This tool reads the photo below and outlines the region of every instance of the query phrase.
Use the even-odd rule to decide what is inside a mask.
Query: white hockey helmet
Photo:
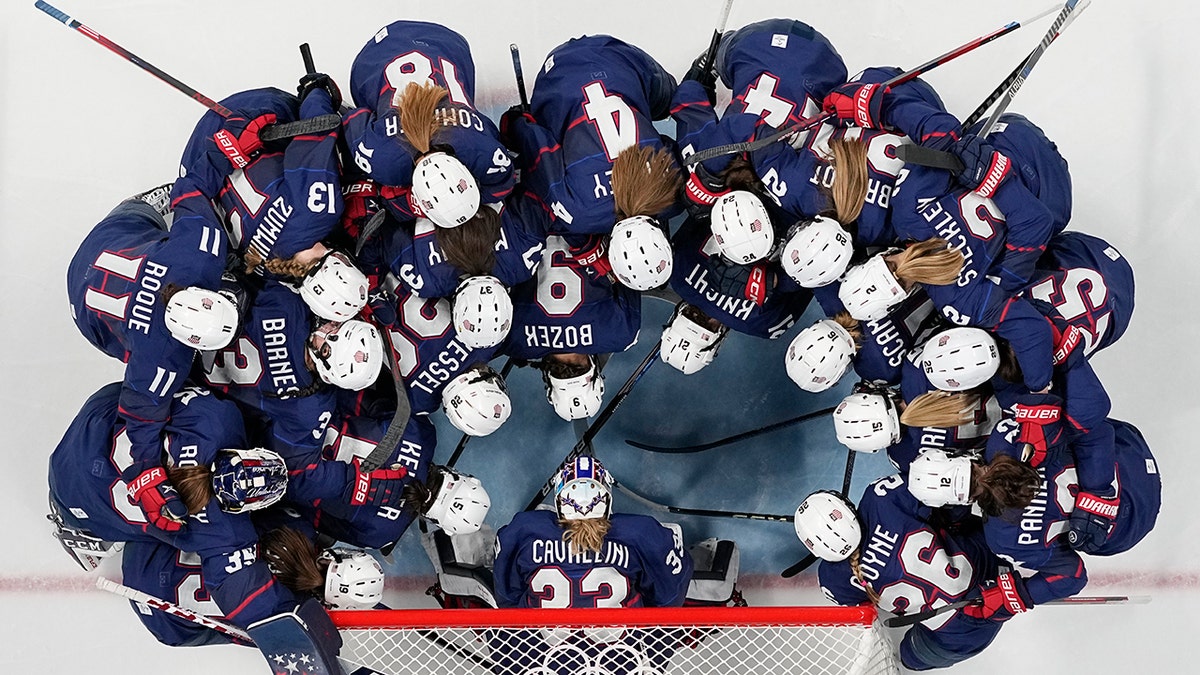
[[[851,334],[836,321],[824,319],[801,331],[791,342],[785,354],[785,365],[788,376],[802,390],[813,393],[825,391],[837,383],[851,368],[857,349]]]
[[[888,395],[862,392],[850,394],[838,405],[833,414],[835,433],[839,441],[850,449],[859,452],[876,452],[900,441],[901,428],[895,404]]]
[[[543,376],[547,397],[555,412],[563,419],[569,421],[591,417],[599,411],[602,403],[604,391],[604,379],[599,370],[594,356],[588,355],[587,371],[575,376],[563,378],[552,376],[548,368],[543,367]]]
[[[478,479],[472,476],[459,473],[444,467],[435,467],[442,477],[442,483],[425,515],[428,520],[439,527],[448,535],[469,534],[476,532],[481,528],[491,506],[490,497]]]
[[[215,460],[211,468],[211,478],[214,494],[222,510],[231,513],[239,513],[268,508],[281,500],[286,492],[288,481],[288,470],[284,460],[277,452],[263,448],[247,449],[223,449],[217,452]]]
[[[872,321],[884,318],[893,307],[909,295],[888,267],[884,257],[892,252],[885,252],[873,256],[863,263],[849,268],[844,275],[838,292],[839,298],[852,317],[860,321]]]
[[[307,346],[309,354],[320,379],[327,384],[350,390],[359,391],[373,384],[380,373],[384,359],[384,346],[378,330],[373,324],[361,320],[354,319],[339,323],[325,323],[312,332]]]
[[[511,414],[512,407],[503,378],[490,367],[484,365],[480,368],[472,368],[453,378],[444,388],[442,394],[442,407],[449,421],[459,430],[471,436],[487,436],[501,427]]]
[[[424,216],[440,227],[453,228],[463,224],[477,213],[481,204],[480,191],[476,180],[464,164],[456,158],[444,152],[432,152],[421,158],[414,167],[412,178],[412,196]]]
[[[715,203],[711,212],[711,228],[718,250],[725,259],[736,264],[750,264],[767,257],[771,252],[774,245],[774,229],[769,215],[761,199],[749,191],[735,190],[720,197]]]
[[[794,516],[794,525],[797,536],[814,555],[823,560],[836,562],[847,559],[859,546],[862,540],[862,528],[853,505],[838,493],[830,491],[820,491],[811,494],[799,505]]]
[[[662,334],[660,355],[663,361],[686,375],[690,375],[702,369],[713,361],[728,332],[728,328],[722,324],[715,330],[711,330],[686,316],[686,311],[692,307],[684,301],[677,306],[669,323],[665,326]]]
[[[989,381],[998,370],[1000,361],[998,348],[994,338],[985,330],[972,327],[953,327],[932,336],[922,346],[919,362],[920,366],[932,385],[941,391],[956,392],[970,389]]]
[[[792,227],[783,248],[780,261],[785,272],[801,286],[807,288],[814,288],[827,285],[835,281],[845,273],[854,252],[850,236],[835,219],[819,216],[812,220],[798,223]]]
[[[601,519],[611,516],[613,480],[604,467],[592,457],[584,455],[564,465],[559,472],[555,485],[554,498],[556,511],[560,519],[569,520]]]
[[[942,449],[930,448],[922,451],[911,464],[908,473],[908,488],[912,495],[922,503],[932,507],[939,507],[947,505],[963,505],[970,504],[971,458],[967,456],[951,457]]]
[[[167,303],[164,313],[165,322],[168,330],[175,339],[192,348],[203,351],[222,349],[230,344],[238,332],[240,321],[238,306],[231,294],[195,287],[188,287],[174,293]]]
[[[370,285],[365,275],[352,263],[346,254],[330,250],[320,261],[302,280],[300,288],[300,295],[312,312],[321,318],[332,321],[344,321],[356,317],[366,304]]]
[[[495,276],[472,276],[462,281],[455,292],[452,305],[452,320],[459,341],[471,349],[490,348],[500,344],[508,334],[513,321],[513,304],[506,288]]]
[[[382,601],[384,585],[384,572],[380,564],[373,556],[362,550],[337,547],[322,552],[318,559],[329,561],[325,577],[324,600],[326,605],[333,609],[344,610],[361,610],[372,609]]]
[[[644,291],[662,286],[669,281],[673,268],[673,250],[664,232],[655,219],[648,216],[633,216],[616,222],[610,237],[608,256],[613,273],[621,284],[633,290]]]

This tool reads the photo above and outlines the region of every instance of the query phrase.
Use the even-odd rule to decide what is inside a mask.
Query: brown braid
[[[881,599],[879,595],[865,578],[861,568],[861,549],[856,549],[851,555],[849,560],[852,572],[854,576],[862,586],[872,604],[878,605]]]
[[[1022,509],[1029,505],[1041,490],[1042,480],[1034,468],[1008,455],[997,455],[989,465],[973,464],[970,497],[987,515],[998,516],[1005,510],[1013,508]]]

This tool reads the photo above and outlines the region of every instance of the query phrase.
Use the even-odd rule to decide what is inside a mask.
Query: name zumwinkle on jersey
[[[631,553],[625,545],[607,540],[599,552],[577,550],[569,544],[559,539],[537,539],[532,542],[531,552],[533,563],[537,565],[578,564],[605,564],[620,567],[628,567]]]

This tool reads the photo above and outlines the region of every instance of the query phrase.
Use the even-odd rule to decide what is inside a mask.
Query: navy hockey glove
[[[380,468],[367,472],[362,469],[359,458],[355,458],[352,465],[355,472],[355,480],[349,488],[349,495],[348,504],[355,506],[361,506],[367,504],[374,506],[394,505],[401,497],[401,493],[406,481],[404,480],[408,474],[407,470],[401,466],[397,468]]]
[[[882,108],[883,98],[889,89],[878,83],[864,84],[852,81],[836,87],[823,99],[822,108],[825,113],[834,115],[834,123],[844,126],[855,126],[863,128],[880,128],[882,124]]]
[[[535,124],[536,120],[529,112],[524,110],[520,105],[514,105],[502,114],[499,127],[501,142],[509,149],[519,153],[520,144],[517,134],[516,127],[520,124]]]
[[[1045,459],[1049,448],[1060,441],[1063,431],[1063,411],[1061,398],[1051,394],[1030,394],[1021,397],[1019,401],[1012,406],[1015,421],[1020,424],[1018,441],[1029,446],[1030,456],[1023,459],[1036,469]]]
[[[693,61],[690,68],[684,76],[683,80],[693,80],[702,86],[708,98],[710,105],[715,105],[716,95],[716,86],[717,75],[714,63],[707,63],[707,50]]]
[[[995,150],[993,146],[980,137],[972,135],[959,140],[952,146],[951,151],[959,158],[963,165],[963,169],[955,173],[956,179],[963,185],[985,198],[991,198],[1012,173],[1013,163],[1009,157]]]
[[[185,506],[178,496],[175,487],[168,481],[165,469],[160,466],[154,466],[143,471],[128,483],[128,495],[145,513],[150,525],[166,532],[176,532],[181,529],[188,514]]]
[[[268,113],[249,120],[242,117],[231,117],[226,120],[222,129],[212,135],[217,147],[227,158],[234,169],[241,169],[248,165],[255,154],[264,146],[260,135],[266,127],[275,123],[277,119],[275,114]]]
[[[300,78],[297,90],[299,99],[302,101],[314,90],[319,89],[327,92],[332,102],[332,107],[336,111],[340,108],[342,101],[340,90],[334,81],[327,74],[321,73],[309,73]]]
[[[1075,504],[1070,516],[1070,530],[1067,538],[1072,548],[1087,553],[1094,553],[1104,545],[1113,529],[1119,510],[1119,495],[1111,497],[1103,497],[1081,490],[1077,493]]]
[[[982,589],[977,589],[970,594],[979,600],[978,604],[969,604],[961,609],[963,614],[977,619],[999,621],[1005,621],[1015,615],[1024,612],[1033,607],[1033,602],[1028,593],[1024,580],[1012,571],[1001,574]]]

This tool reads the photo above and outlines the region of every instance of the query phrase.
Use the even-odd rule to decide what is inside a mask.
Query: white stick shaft
[[[253,641],[248,633],[236,626],[201,615],[179,606],[116,582],[99,575],[96,580],[97,588],[145,605],[168,614],[217,631],[253,645]]]

